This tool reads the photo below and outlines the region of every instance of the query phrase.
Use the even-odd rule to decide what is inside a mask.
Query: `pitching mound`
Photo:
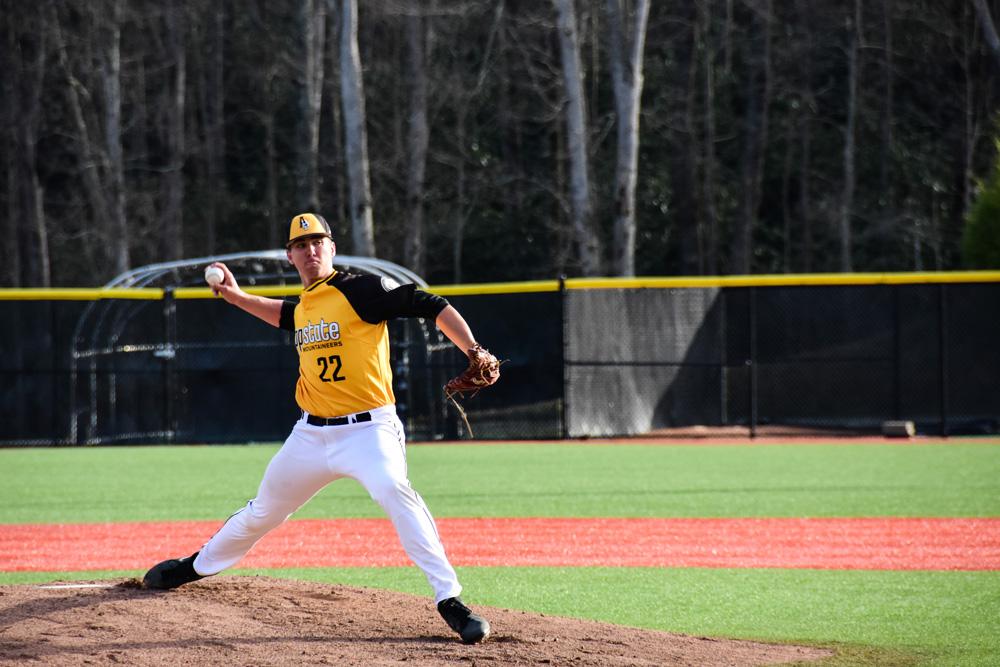
[[[537,664],[605,667],[615,665],[762,665],[817,660],[830,655],[830,651],[805,647],[700,638],[472,605],[490,620],[494,632],[486,643],[467,647],[445,626],[428,598],[375,590],[259,577],[224,577],[197,582],[169,592],[143,590],[136,579],[122,582],[94,582],[91,587],[0,586],[0,663],[60,665],[106,664],[151,665],[366,665],[518,665]]]

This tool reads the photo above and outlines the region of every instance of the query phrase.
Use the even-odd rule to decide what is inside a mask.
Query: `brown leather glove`
[[[467,392],[471,392],[473,396],[480,390],[497,382],[500,376],[500,361],[487,350],[477,343],[467,353],[469,360],[469,365],[461,374],[453,378],[444,386],[445,395],[450,398],[456,394],[463,395]]]

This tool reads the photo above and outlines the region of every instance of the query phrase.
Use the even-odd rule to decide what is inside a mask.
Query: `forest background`
[[[0,87],[0,286],[98,286],[131,267],[180,258],[282,247],[291,215],[312,209],[330,219],[341,254],[373,255],[405,264],[434,284],[535,279],[585,275],[705,275],[794,272],[939,270],[1000,267],[1000,256],[976,251],[1000,241],[1000,205],[976,231],[976,200],[997,178],[999,40],[992,19],[1000,9],[999,0],[364,0],[208,1],[97,0],[81,2],[1,0]]]

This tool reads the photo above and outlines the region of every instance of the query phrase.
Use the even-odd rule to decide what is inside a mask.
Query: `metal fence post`
[[[948,346],[947,323],[947,286],[944,282],[939,287],[939,311],[938,315],[939,325],[939,357],[940,397],[940,434],[944,437],[948,437],[948,393],[949,389],[948,374],[948,357],[947,352]]]
[[[167,442],[174,442],[177,428],[175,403],[176,399],[174,369],[174,361],[176,354],[177,327],[176,322],[176,307],[175,296],[173,287],[167,287],[164,291],[164,302],[163,307],[165,348],[159,356],[163,364],[164,396],[164,424]]]
[[[892,291],[892,347],[892,392],[893,420],[902,420],[901,407],[902,402],[901,395],[901,342],[900,319],[900,285],[888,286]]]
[[[562,374],[562,382],[560,402],[560,433],[562,439],[566,439],[570,436],[567,421],[567,391],[569,380],[569,372],[566,359],[566,329],[567,325],[566,316],[566,296],[565,275],[559,275],[559,303],[560,325],[559,329],[561,357],[559,361]]]
[[[717,303],[720,321],[718,338],[717,342],[719,349],[719,390],[720,412],[719,416],[720,424],[724,426],[729,426],[729,388],[730,376],[728,348],[729,336],[728,328],[729,324],[726,312],[728,300],[728,288],[721,287],[718,291]]]
[[[755,438],[758,418],[757,355],[757,318],[756,287],[750,286],[749,291],[749,358],[747,362],[749,372],[748,383],[750,405],[749,431],[750,438]]]

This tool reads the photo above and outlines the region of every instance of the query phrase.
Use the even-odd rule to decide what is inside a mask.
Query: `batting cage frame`
[[[297,411],[293,400],[296,363],[290,335],[218,304],[203,280],[204,265],[224,261],[245,290],[269,297],[296,297],[302,286],[283,249],[202,257],[144,266],[121,274],[100,289],[0,290],[0,308],[9,310],[10,335],[25,329],[17,324],[25,319],[36,323],[25,327],[37,335],[6,340],[11,352],[0,371],[8,380],[3,391],[4,427],[0,428],[0,445],[93,445],[121,443],[266,441],[282,438]],[[400,411],[404,413],[416,388],[407,375],[411,359],[426,368],[439,366],[429,358],[446,350],[445,339],[431,324],[418,320],[391,324],[390,333],[404,363],[395,367]],[[367,273],[426,288],[426,281],[404,267],[376,258],[337,255],[336,268],[355,273]]]

